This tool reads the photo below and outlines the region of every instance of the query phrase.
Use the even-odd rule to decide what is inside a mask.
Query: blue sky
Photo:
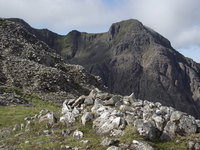
[[[148,26],[161,34],[170,40],[174,48],[184,55],[191,58],[200,63],[200,0],[0,0],[0,17],[14,17],[21,18],[28,22],[32,26],[38,28],[47,28],[53,31],[61,34],[65,34],[74,29],[81,31],[98,33],[99,32],[106,32],[109,28],[111,24],[115,22],[132,18],[137,19],[147,26]]]

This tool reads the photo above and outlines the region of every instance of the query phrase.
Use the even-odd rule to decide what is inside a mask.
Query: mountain
[[[36,35],[41,40],[45,42],[69,63],[74,64],[78,64],[84,66],[87,71],[102,78],[103,84],[107,86],[110,92],[126,95],[131,94],[133,91],[137,98],[143,99],[147,99],[154,102],[160,102],[164,105],[173,107],[179,110],[184,111],[196,117],[200,118],[200,113],[198,109],[200,106],[200,64],[197,63],[190,59],[186,58],[175,50],[167,39],[151,29],[145,26],[137,20],[132,19],[112,24],[112,25],[107,33],[93,34],[83,33],[75,30],[64,36],[53,34],[55,36],[44,36],[47,35],[51,35],[52,31],[44,30],[49,33],[40,32],[43,31],[27,27],[27,29]],[[47,39],[51,39],[53,42],[49,43]],[[14,22],[19,22],[16,18]],[[21,23],[26,25],[26,23]]]
[[[76,149],[80,150],[85,149],[119,150],[123,149],[152,150],[175,150],[192,149],[199,150],[200,144],[200,121],[194,117],[171,107],[167,107],[158,102],[154,103],[147,100],[137,98],[134,96],[141,97],[148,96],[153,101],[159,101],[166,105],[172,106],[185,111],[197,117],[199,114],[197,109],[199,100],[199,65],[191,60],[184,57],[172,48],[169,41],[154,31],[144,26],[138,20],[130,20],[117,23],[112,25],[109,32],[100,34],[90,34],[73,31],[65,36],[58,35],[48,30],[42,30],[34,29],[21,19],[0,19],[0,149],[12,150],[19,149]],[[121,93],[135,92],[135,95],[125,96],[108,92],[104,84],[108,86],[110,91]],[[99,75],[103,78],[104,85],[100,78],[89,73],[90,72]],[[87,70],[85,70],[82,66],[73,64],[83,64]]]
[[[52,100],[53,102],[61,104],[66,98],[72,98],[80,96],[80,95],[89,93],[90,90],[97,87],[104,90],[104,85],[100,83],[100,79],[88,73],[82,66],[66,64],[59,55],[55,53],[55,50],[51,49],[48,45],[41,41],[34,35],[29,32],[21,25],[4,19],[0,19],[0,82],[0,86],[3,87],[15,88],[22,89],[24,92],[29,93],[37,94],[42,98],[48,100]],[[4,105],[5,103],[0,100],[0,104]],[[7,101],[6,104],[10,104]]]

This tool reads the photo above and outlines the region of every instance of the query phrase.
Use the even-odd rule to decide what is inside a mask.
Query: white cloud
[[[200,55],[199,57],[200,46],[194,45],[192,46],[187,46],[184,48],[177,49],[178,51],[187,57],[191,58],[195,61],[199,63],[200,63]]]
[[[200,1],[198,0],[147,0],[134,0],[130,6],[131,11],[133,15],[144,23],[160,33],[170,39],[175,46],[178,46],[175,39],[186,30],[192,28],[197,22],[200,26],[200,22],[196,21],[200,21],[200,9],[199,11]]]
[[[23,19],[35,27],[46,27],[56,32],[62,33],[66,33],[71,30],[75,29],[88,32],[98,32],[107,31],[110,25],[114,22],[131,18],[135,18],[141,21],[146,25],[168,38],[172,43],[175,48],[184,48],[189,47],[192,45],[200,45],[200,10],[199,8],[200,4],[200,0],[94,0],[26,0],[0,0],[0,17],[17,17]]]
[[[190,28],[185,30],[185,31],[182,32],[178,35],[176,40],[175,41],[178,47],[187,47],[189,45],[200,45],[200,26],[194,26]]]

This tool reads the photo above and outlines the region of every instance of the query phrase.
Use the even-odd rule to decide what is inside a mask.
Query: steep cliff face
[[[46,43],[58,53],[62,55],[67,62],[74,64],[79,64],[85,67],[89,72],[102,78],[104,85],[106,85],[111,92],[118,93],[125,95],[134,92],[137,98],[146,99],[156,102],[158,101],[165,105],[175,107],[176,109],[184,111],[197,117],[200,117],[199,114],[198,107],[200,107],[200,65],[191,60],[184,57],[172,48],[169,41],[154,31],[145,26],[140,22],[136,20],[128,20],[112,24],[108,32],[100,34],[90,34],[73,31],[65,36],[56,35],[56,39],[53,39],[53,45]]]
[[[66,98],[75,97],[79,96],[79,95],[88,93],[90,89],[96,87],[103,88],[103,85],[100,83],[98,78],[94,76],[89,74],[82,66],[76,65],[70,65],[65,63],[58,54],[55,53],[55,50],[49,48],[49,46],[43,42],[37,39],[34,35],[29,32],[22,26],[13,22],[2,19],[0,19],[0,82],[1,86],[21,88],[24,92],[31,93],[36,93],[44,99],[52,100],[57,103],[62,103]]]

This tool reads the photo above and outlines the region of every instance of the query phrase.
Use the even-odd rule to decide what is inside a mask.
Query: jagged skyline
[[[176,0],[178,1],[166,0],[162,1],[156,0],[98,0],[95,1],[91,0],[57,0],[53,1],[47,0],[31,0],[27,1],[23,0],[0,0],[0,11],[1,17],[14,17],[21,18],[28,22],[32,26],[38,28],[47,28],[59,34],[65,34],[74,29],[87,32],[103,32],[107,31],[111,23],[131,18],[135,18],[141,21],[143,24],[148,26],[163,35],[170,40],[174,48],[186,56],[191,58],[200,63],[200,40],[199,42],[200,34],[200,8],[199,10],[200,1],[196,0],[186,1],[188,0]]]

